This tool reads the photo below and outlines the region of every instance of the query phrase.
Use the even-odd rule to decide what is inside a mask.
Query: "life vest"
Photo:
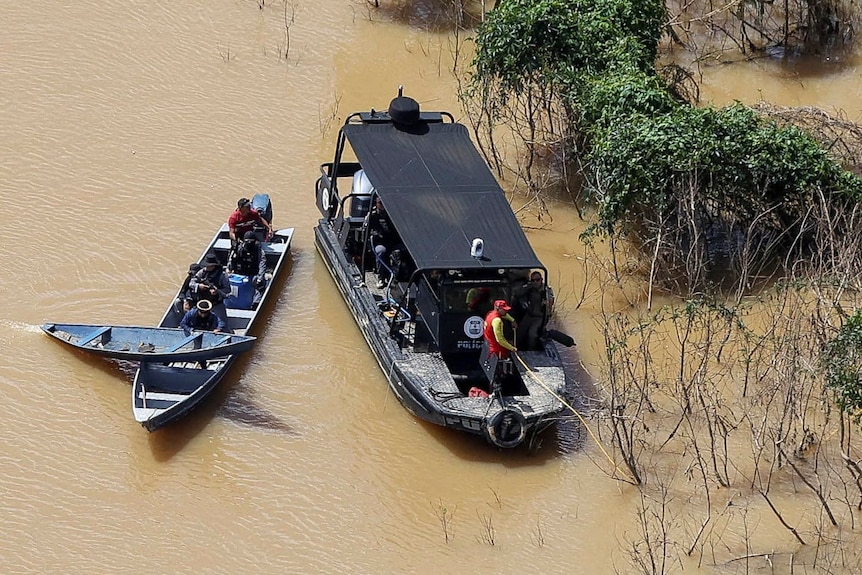
[[[494,319],[499,318],[502,320],[502,316],[495,310],[491,310],[486,316],[484,322],[484,337],[489,346],[489,355],[494,354],[503,359],[507,358],[509,355],[509,350],[500,345],[495,336],[492,323]]]
[[[259,246],[255,243],[253,249],[248,249],[244,242],[238,248],[234,254],[233,265],[233,269],[235,273],[251,277],[257,275],[259,270],[258,267],[259,263],[258,259],[259,251]]]
[[[197,273],[201,269],[201,265],[198,263],[191,263],[186,277],[181,287],[180,292],[180,298],[185,299],[195,299],[190,291],[190,281]]]

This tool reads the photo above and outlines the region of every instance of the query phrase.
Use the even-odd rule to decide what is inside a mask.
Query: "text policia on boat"
[[[400,91],[386,111],[357,112],[348,117],[338,134],[333,161],[322,164],[315,190],[316,204],[322,216],[315,228],[315,245],[395,395],[411,413],[435,424],[480,435],[498,447],[516,447],[556,422],[562,410],[565,375],[555,340],[572,346],[572,338],[547,328],[554,295],[545,284],[548,272],[536,256],[495,178],[471,141],[466,127],[456,122],[448,112],[426,112]],[[496,327],[516,352],[503,354],[489,347],[486,323],[494,319],[494,301],[505,301],[509,318]]]

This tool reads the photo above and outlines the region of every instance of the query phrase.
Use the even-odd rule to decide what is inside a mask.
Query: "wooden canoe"
[[[250,336],[199,331],[186,336],[182,329],[165,327],[125,326],[49,323],[40,327],[44,332],[61,342],[80,350],[105,357],[130,361],[197,361],[225,355],[241,353],[250,350],[254,344],[256,338]]]
[[[168,363],[147,361],[140,364],[132,386],[132,408],[135,419],[148,431],[154,431],[183,417],[203,401],[216,387],[238,358],[238,354],[227,354],[200,362],[177,361]],[[276,299],[286,271],[290,245],[294,228],[276,230],[270,241],[262,243],[266,264],[268,281],[264,289],[256,295],[251,309],[226,308],[228,328],[235,334],[246,335],[256,328],[258,320],[263,314],[271,310],[272,301]],[[227,225],[223,224],[201,255],[198,261],[202,263],[207,253],[214,252],[222,262],[226,264],[231,247]],[[173,298],[160,322],[158,327],[171,328],[178,327],[183,314],[175,307]]]

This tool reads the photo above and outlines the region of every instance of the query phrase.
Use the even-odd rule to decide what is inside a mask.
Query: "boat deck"
[[[406,310],[399,312],[382,310],[386,301],[396,307],[404,292],[404,283],[393,282],[382,288],[376,288],[377,277],[374,272],[365,272],[365,285],[378,304],[381,316],[388,320],[396,313],[401,313],[404,320],[399,322],[398,336],[403,343],[399,346],[404,357],[403,361],[396,361],[391,368],[399,371],[406,377],[422,381],[427,385],[419,390],[427,401],[442,404],[445,410],[455,413],[483,414],[488,409],[488,398],[468,397],[453,378],[449,368],[439,353],[429,353],[430,349],[415,347],[417,330],[416,318]],[[558,397],[565,388],[565,376],[560,368],[555,347],[551,346],[538,351],[518,351],[521,357],[530,368],[526,370],[522,364],[516,364],[526,390],[525,394],[508,396],[507,402],[518,404],[525,413],[558,411],[561,407]]]

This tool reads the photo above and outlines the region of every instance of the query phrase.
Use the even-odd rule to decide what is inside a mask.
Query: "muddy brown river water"
[[[451,70],[452,38],[424,31],[432,16],[417,7],[404,21],[387,21],[362,1],[325,0],[259,3],[250,1],[108,3],[82,0],[58,3],[0,3],[0,197],[7,225],[0,249],[6,272],[0,275],[0,436],[0,573],[590,573],[633,572],[624,550],[635,524],[636,490],[611,481],[600,468],[602,456],[577,425],[566,425],[536,453],[497,451],[471,438],[424,424],[399,407],[313,248],[312,227],[317,216],[312,195],[319,164],[330,159],[337,127],[349,112],[387,105],[400,85],[426,109],[448,110],[461,117]],[[42,336],[37,327],[45,321],[155,325],[187,268],[241,196],[267,192],[273,199],[275,227],[296,227],[289,277],[257,344],[204,406],[180,424],[151,435],[133,421],[129,403],[132,367],[77,355]],[[769,100],[782,105],[815,105],[860,120],[858,65],[853,59],[822,74],[802,74],[772,62],[708,69],[703,80],[707,98],[716,102]],[[600,296],[583,275],[577,238],[584,225],[570,205],[552,202],[553,225],[542,228],[527,220],[528,236],[547,266],[560,299],[560,324],[580,342],[572,362],[585,390],[602,352],[593,317]],[[759,525],[764,549],[789,545],[786,529],[765,520]],[[711,565],[684,564],[686,572],[717,573]],[[574,309],[581,291],[588,301]]]

